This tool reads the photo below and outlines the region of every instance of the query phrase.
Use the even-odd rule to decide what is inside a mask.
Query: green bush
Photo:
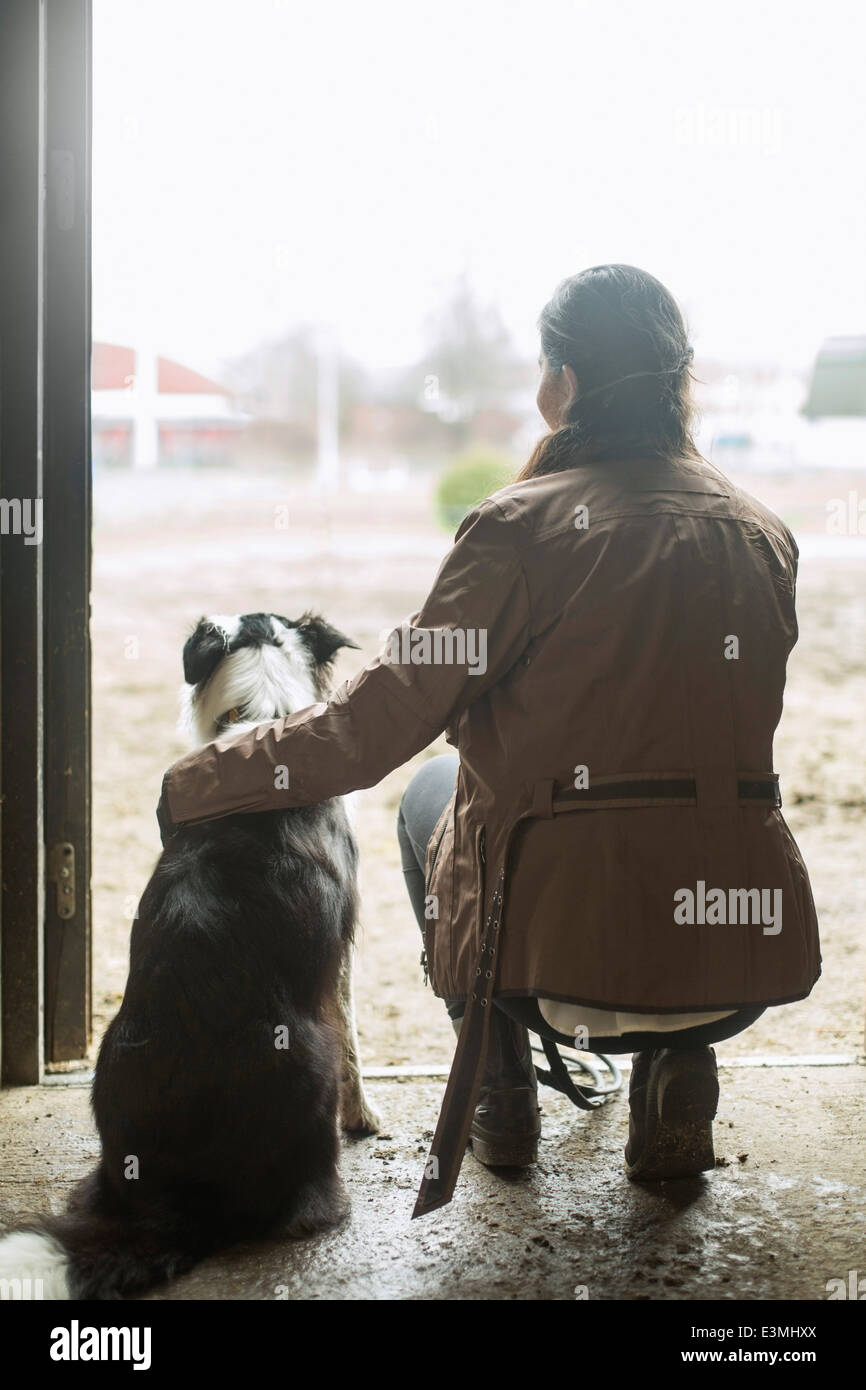
[[[514,479],[514,469],[508,456],[491,449],[477,447],[455,457],[442,474],[437,485],[435,500],[438,519],[443,526],[453,532],[476,504]]]

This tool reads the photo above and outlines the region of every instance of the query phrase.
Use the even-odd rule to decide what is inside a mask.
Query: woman
[[[821,971],[816,918],[805,866],[781,814],[771,744],[781,711],[787,657],[795,641],[796,542],[782,522],[699,457],[691,437],[690,350],[679,308],[657,279],[631,266],[593,267],[562,283],[541,316],[539,409],[549,428],[515,482],[483,502],[464,520],[421,610],[398,629],[385,652],[323,704],[235,739],[219,741],[178,762],[166,776],[162,814],[173,823],[313,802],[373,784],[446,731],[459,756],[425,764],[403,797],[399,829],[406,881],[424,936],[429,979],[463,1027],[416,1213],[448,1201],[468,1134],[479,1157],[490,1165],[532,1162],[540,1128],[527,1030],[611,1052],[634,1050],[626,1170],[635,1178],[681,1177],[713,1166],[712,1123],[719,1092],[711,1043],[746,1028],[765,1008],[807,996]],[[275,790],[274,765],[289,766],[291,791]]]

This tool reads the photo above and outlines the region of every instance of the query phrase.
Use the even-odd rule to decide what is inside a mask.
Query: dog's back
[[[142,900],[132,936],[129,983],[121,1009],[105,1036],[97,1065],[92,1104],[103,1145],[102,1192],[131,1219],[155,1196],[180,1219],[202,1219],[216,1244],[280,1224],[303,1227],[310,1198],[318,1210],[325,1188],[336,1196],[338,1047],[328,1013],[343,947],[351,937],[355,918],[355,847],[341,805],[332,804],[274,815],[239,817],[182,831],[166,850]]]

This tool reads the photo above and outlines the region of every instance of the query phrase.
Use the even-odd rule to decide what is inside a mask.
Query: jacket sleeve
[[[394,631],[379,656],[324,703],[315,704],[284,719],[262,724],[235,738],[222,738],[184,757],[168,770],[163,785],[163,811],[173,824],[212,820],[233,813],[284,809],[313,803],[373,785],[430,743],[474,701],[499,680],[521,655],[530,637],[529,600],[520,552],[521,524],[508,520],[498,502],[487,500],[465,518],[422,608]]]

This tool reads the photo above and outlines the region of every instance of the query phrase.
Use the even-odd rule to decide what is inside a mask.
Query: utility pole
[[[334,493],[340,485],[339,430],[338,418],[339,404],[339,363],[336,335],[331,325],[321,325],[316,335],[317,355],[317,465],[315,479],[316,490],[323,493]]]
[[[155,344],[150,334],[142,332],[136,336],[135,374],[132,384],[133,435],[132,446],[132,461],[134,470],[151,470],[157,468],[159,452],[158,389],[158,360]]]

